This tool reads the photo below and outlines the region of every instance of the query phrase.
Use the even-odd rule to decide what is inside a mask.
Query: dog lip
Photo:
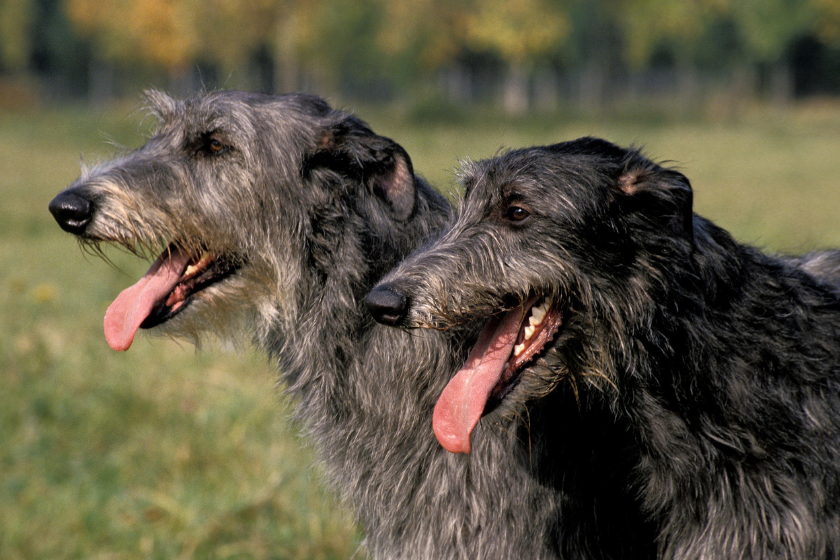
[[[453,453],[470,453],[470,436],[481,418],[491,411],[519,380],[518,372],[535,356],[542,350],[560,326],[562,315],[547,300],[538,306],[539,296],[534,296],[512,308],[491,316],[479,335],[465,363],[448,382],[435,404],[432,420],[435,436],[444,449]],[[515,350],[518,341],[521,348]]]
[[[146,318],[139,326],[143,329],[149,329],[157,326],[171,319],[186,309],[192,301],[195,294],[228,277],[241,267],[234,259],[227,257],[218,257],[206,251],[198,257],[190,260],[183,275],[173,289],[163,298],[158,302]]]
[[[486,414],[493,411],[518,383],[524,370],[543,352],[559,330],[563,321],[562,312],[550,299],[548,305],[534,305],[524,318],[514,348],[522,344],[527,344],[518,356],[512,353],[508,363],[503,371],[499,382],[490,394]],[[531,336],[526,336],[525,330],[529,325],[529,319],[539,307],[545,307],[544,314]],[[545,298],[537,301],[546,302]]]

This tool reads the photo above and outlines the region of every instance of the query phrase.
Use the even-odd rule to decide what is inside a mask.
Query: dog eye
[[[230,151],[230,146],[227,145],[219,135],[215,133],[205,135],[201,138],[196,150],[196,153],[202,153],[211,156],[217,156]]]
[[[521,207],[517,206],[510,206],[507,210],[505,214],[505,218],[511,221],[520,222],[524,220],[530,216],[530,213],[525,209]]]
[[[209,154],[214,155],[219,155],[227,151],[228,147],[218,139],[212,137],[207,140],[206,146],[206,150]]]

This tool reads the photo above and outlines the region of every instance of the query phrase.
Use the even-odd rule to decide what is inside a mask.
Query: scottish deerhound
[[[631,455],[638,460],[633,485],[640,492],[644,512],[657,525],[659,556],[670,559],[811,559],[840,557],[840,302],[836,290],[838,252],[830,251],[804,257],[776,258],[735,242],[728,233],[692,212],[692,190],[685,175],[651,162],[634,149],[623,149],[602,140],[587,138],[555,145],[517,150],[464,167],[465,197],[454,225],[435,242],[407,259],[366,297],[378,320],[395,326],[445,329],[483,317],[491,317],[468,360],[443,391],[434,411],[434,429],[440,442],[451,451],[468,451],[490,432],[517,432],[534,440],[575,438],[590,445],[595,461],[603,451],[603,423],[588,426],[586,417],[611,412],[615,423],[632,433]],[[558,446],[558,460],[570,451]]]
[[[244,329],[278,363],[281,375],[334,486],[366,531],[366,546],[376,558],[640,558],[654,540],[639,517],[632,493],[626,490],[628,477],[625,436],[605,415],[593,419],[601,439],[614,444],[605,461],[592,461],[587,430],[544,435],[549,440],[530,442],[535,449],[551,444],[569,452],[545,462],[516,433],[499,430],[477,443],[472,457],[452,455],[439,447],[430,429],[435,399],[464,358],[481,325],[418,337],[376,324],[365,310],[361,299],[390,268],[441,227],[451,214],[449,203],[414,175],[409,157],[399,145],[374,133],[357,118],[306,95],[271,96],[217,91],[182,102],[154,92],[148,98],[159,121],[157,133],[140,149],[89,170],[49,205],[60,225],[94,250],[104,243],[119,244],[145,258],[159,255],[143,278],[120,294],[107,311],[104,325],[108,342],[115,350],[127,350],[140,327],[197,340],[205,332],[231,338]],[[568,426],[578,414],[567,406],[557,412]]]

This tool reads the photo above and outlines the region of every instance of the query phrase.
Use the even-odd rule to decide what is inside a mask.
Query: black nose
[[[409,307],[409,303],[407,297],[395,290],[387,284],[383,284],[373,289],[365,298],[365,303],[369,311],[376,321],[389,326],[397,326],[405,317]]]
[[[60,226],[64,230],[77,235],[82,234],[90,222],[93,214],[93,206],[92,202],[77,192],[68,190],[61,193],[53,199],[49,205],[49,209]]]

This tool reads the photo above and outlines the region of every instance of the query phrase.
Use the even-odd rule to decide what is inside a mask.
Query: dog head
[[[620,344],[626,339],[615,334],[645,327],[656,299],[668,297],[667,277],[674,269],[683,269],[690,259],[694,240],[692,193],[688,180],[679,172],[659,166],[633,149],[623,149],[600,139],[584,138],[570,142],[511,151],[492,159],[465,164],[461,178],[465,192],[456,221],[436,242],[409,257],[366,297],[369,309],[380,322],[400,327],[445,329],[484,317],[488,321],[463,369],[453,377],[437,402],[433,426],[440,442],[451,451],[469,451],[469,434],[483,415],[497,408],[503,414],[520,415],[523,404],[549,394],[561,380],[587,378],[599,384],[613,384],[609,344]]]
[[[418,184],[408,154],[397,143],[376,134],[354,115],[333,109],[316,96],[297,94],[277,96],[220,90],[179,101],[157,91],[146,94],[150,109],[158,125],[144,146],[88,170],[50,203],[50,210],[62,228],[76,235],[85,246],[98,251],[102,244],[116,244],[145,257],[157,257],[147,275],[122,293],[109,308],[105,321],[106,338],[113,349],[127,350],[141,326],[196,339],[201,331],[233,336],[243,324],[262,332],[283,317],[290,325],[297,320],[299,301],[338,270],[340,258],[368,264],[377,271],[361,274],[379,275],[414,245],[409,232],[416,221]],[[363,295],[370,284],[356,289]]]

